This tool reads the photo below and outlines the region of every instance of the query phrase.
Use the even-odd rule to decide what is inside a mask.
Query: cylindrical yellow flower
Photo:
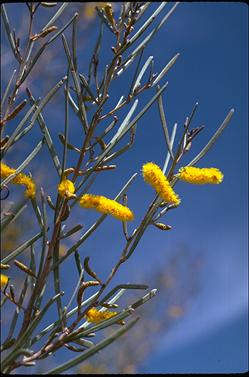
[[[36,190],[36,186],[34,182],[31,178],[26,175],[22,173],[19,173],[18,175],[13,178],[12,183],[14,184],[18,184],[25,185],[26,187],[25,195],[29,198],[34,198],[35,196]],[[1,178],[4,179],[11,175],[11,174],[15,173],[16,169],[11,168],[5,164],[1,162]]]
[[[58,191],[60,195],[61,196],[68,199],[76,196],[74,194],[75,192],[75,187],[73,182],[67,179],[63,179],[58,186]]]
[[[122,205],[114,200],[109,199],[103,196],[87,194],[84,194],[80,199],[80,205],[85,208],[91,208],[96,209],[96,210],[105,214],[109,214],[118,219],[122,221],[130,221],[134,219],[134,215],[132,211],[127,207],[123,205]]]
[[[7,283],[9,278],[7,278],[9,277],[3,274],[0,274],[0,286],[1,288],[5,286]]]
[[[1,178],[4,179],[6,178],[15,172],[15,169],[10,168],[10,167],[5,164],[1,162]]]
[[[86,314],[86,317],[88,322],[94,322],[96,323],[106,319],[108,319],[118,314],[117,312],[107,311],[99,311],[99,310],[95,308],[90,308]]]
[[[215,168],[200,168],[189,166],[185,167],[183,167],[179,170],[179,174],[177,175],[179,179],[192,184],[218,184],[222,182],[223,178],[223,174],[219,169]]]
[[[180,204],[180,200],[178,196],[174,191],[166,177],[160,167],[154,163],[150,162],[144,164],[142,168],[143,177],[145,181],[145,182],[149,183],[164,200],[164,201],[168,203],[172,203],[178,205]]]
[[[13,179],[13,183],[16,184],[21,184],[26,186],[25,194],[28,198],[32,198],[31,199],[35,197],[36,190],[36,186],[33,180],[29,177],[21,173],[20,173]]]

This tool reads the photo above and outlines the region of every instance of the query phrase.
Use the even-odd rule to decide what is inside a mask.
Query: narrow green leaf
[[[107,294],[102,298],[99,304],[101,305],[101,304],[105,302],[117,291],[121,289],[140,289],[145,290],[143,289],[148,289],[148,286],[143,284],[132,284],[128,283],[130,284],[120,284],[115,287]]]
[[[131,38],[128,42],[126,47],[125,50],[133,44],[144,32],[151,24],[161,12],[163,9],[167,4],[167,2],[162,2],[158,7],[154,13],[153,11],[153,13],[140,28]]]
[[[107,147],[111,145],[116,143],[116,139],[117,141],[123,133],[126,133],[126,128],[130,121],[130,119],[136,109],[136,108],[138,104],[138,100],[136,99],[133,104],[130,110],[126,116],[124,120],[118,129],[116,134],[113,137],[109,143]]]
[[[79,275],[83,274],[83,267],[81,261],[79,252],[76,250],[74,254],[76,266],[78,271]]]
[[[87,82],[86,78],[81,74],[79,74],[79,77],[86,91],[91,98],[93,102],[96,102],[96,99],[90,87]]]
[[[78,13],[75,13],[73,17],[56,33],[55,32],[54,36],[49,39],[38,51],[31,61],[27,64],[27,68],[25,72],[24,71],[21,77],[21,82],[23,82],[30,73],[33,68],[45,49],[45,48],[61,35],[66,28],[74,21],[74,19],[78,17]]]
[[[138,47],[137,46],[123,64],[122,67],[117,73],[118,76],[124,72],[132,62],[137,54],[143,49],[144,49],[151,40],[152,38],[159,30],[168,19],[170,16],[174,11],[179,4],[181,2],[176,2],[172,8],[170,10],[164,17],[158,25],[158,26],[154,28],[150,34],[140,43]]]
[[[13,81],[13,79],[16,73],[16,69],[14,69],[14,70],[7,85],[1,100],[1,108],[3,109],[4,104],[9,92],[10,87]]]
[[[147,69],[153,59],[153,56],[150,56],[146,61],[141,70],[137,78],[133,87],[133,91],[135,91],[141,84],[141,80]]]
[[[94,61],[93,57],[94,57],[98,56],[100,48],[103,35],[103,28],[104,30],[102,19],[100,23],[100,28],[97,41],[92,55],[92,58],[89,65],[88,74],[88,85],[90,85],[91,78],[92,74],[92,68]]]
[[[1,231],[2,231],[9,225],[17,219],[25,209],[27,206],[28,198],[24,198],[13,210],[9,211],[11,213],[7,216],[4,216],[2,221],[1,222]]]
[[[149,300],[155,296],[157,292],[157,289],[154,289],[152,290],[140,299],[133,304],[132,303],[131,308],[135,309],[140,306],[142,305]]]
[[[36,106],[34,104],[27,112],[21,121],[17,126],[14,131],[10,137],[8,141],[5,145],[2,155],[4,155],[14,142],[18,141],[22,136],[22,134],[19,134],[19,132],[27,121],[30,116],[35,110]],[[32,128],[28,127],[28,130],[25,134]],[[24,137],[24,134],[23,135]]]
[[[137,79],[138,71],[139,73],[140,64],[142,60],[144,49],[142,49],[139,56],[136,68],[134,74],[131,84],[129,91],[129,95],[131,95],[132,94],[135,81]]]
[[[169,70],[175,63],[178,58],[180,55],[178,52],[167,64],[163,69],[158,75],[153,82],[152,86],[156,85],[165,75]]]
[[[174,159],[174,158],[170,143],[169,134],[166,119],[164,110],[163,105],[162,96],[159,96],[158,99],[159,112],[162,125],[164,133],[166,143],[168,151],[173,161]],[[160,89],[160,87],[157,88]]]
[[[196,164],[202,157],[204,157],[209,150],[214,144],[218,138],[224,130],[229,123],[234,113],[234,109],[231,109],[226,117],[218,129],[206,145],[200,152],[188,165],[188,166],[192,166]]]
[[[16,59],[18,60],[17,58],[17,54],[14,39],[13,34],[11,30],[7,13],[6,9],[3,3],[1,6],[1,12],[7,36],[8,39],[13,53]]]
[[[39,224],[41,228],[42,230],[44,226],[43,220],[39,206],[37,202],[36,198],[32,198],[31,201],[32,206],[35,214],[37,218]]]
[[[27,67],[25,71],[23,71],[21,78],[21,82],[23,82],[30,73],[33,68],[42,54],[45,49],[47,45],[47,41],[38,51],[35,56],[31,59],[30,58],[30,62],[27,65]]]
[[[73,21],[72,39],[72,43],[73,59],[73,64],[75,68],[75,69],[77,73],[77,28],[77,19],[76,17]]]
[[[69,92],[69,79],[70,65],[68,64],[67,74],[67,78],[66,82],[65,91],[64,96],[65,94],[65,111],[64,130],[64,135],[61,134],[62,137],[64,142],[63,145],[63,150],[62,165],[61,180],[63,179],[63,175],[66,168],[67,158],[67,152],[69,148],[68,141],[69,120],[69,96],[68,98]],[[60,133],[58,136],[60,137]]]
[[[171,151],[173,148],[174,142],[177,129],[177,123],[175,123],[173,129],[170,141],[170,144],[169,144]],[[170,158],[170,154],[169,151],[168,151],[165,162],[163,167],[163,171],[164,175],[167,169]]]
[[[40,232],[27,241],[25,242],[10,253],[4,258],[1,261],[1,263],[6,264],[15,258],[19,255],[35,242],[42,236],[42,232]]]
[[[65,76],[51,89],[45,97],[40,103],[31,120],[31,124],[34,124],[35,122],[42,110],[45,106],[52,98],[60,88],[63,84],[67,78],[66,76]]]
[[[82,125],[86,134],[87,131],[89,126],[88,125],[86,111],[83,98],[77,73],[76,73],[70,53],[67,41],[64,35],[62,33],[62,39],[64,48],[68,61],[68,63],[71,68],[71,73],[72,75],[77,96],[79,112],[80,117]]]
[[[68,2],[64,2],[61,6],[56,12],[46,25],[43,27],[42,31],[53,25],[55,22],[60,16],[64,11],[68,5],[69,4]]]
[[[168,84],[169,83],[165,83],[162,87],[151,99],[144,107],[139,113],[125,128],[115,139],[115,142],[109,143],[108,147],[105,150],[99,157],[94,167],[96,168],[102,162],[105,157],[110,151],[124,136],[138,121],[157,99],[160,95],[166,88]]]
[[[51,37],[47,43],[47,45],[48,45],[54,41],[56,39],[63,33],[65,29],[67,29],[74,20],[78,17],[78,13],[76,12],[70,20],[55,34]]]
[[[16,326],[16,325],[20,312],[19,306],[22,306],[28,287],[28,277],[26,277],[24,283],[18,302],[18,307],[17,305],[13,315],[11,323],[9,327],[9,330],[8,335],[5,341],[6,342],[11,339],[14,333]]]
[[[60,239],[63,239],[68,237],[82,229],[84,227],[80,224],[79,224],[75,226],[67,232],[60,236]]]
[[[1,187],[8,184],[16,175],[23,171],[28,164],[32,161],[34,157],[38,154],[44,143],[44,140],[41,140],[34,149],[29,155],[23,162],[15,171],[15,173],[14,173],[8,177],[1,183]]]

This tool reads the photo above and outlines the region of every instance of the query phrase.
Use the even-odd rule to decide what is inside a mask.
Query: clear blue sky
[[[190,372],[241,372],[249,368],[245,350],[248,348],[247,327],[248,294],[247,290],[248,272],[247,266],[248,260],[248,211],[248,56],[248,6],[242,2],[183,2],[154,39],[144,55],[144,60],[152,54],[155,59],[155,71],[159,72],[168,61],[179,51],[180,57],[167,76],[169,83],[164,95],[166,114],[170,130],[176,121],[179,125],[179,130],[196,101],[200,104],[192,127],[206,125],[204,129],[184,162],[188,162],[207,142],[231,108],[236,109],[231,123],[206,157],[199,162],[200,167],[219,167],[224,173],[224,182],[218,186],[195,187],[185,184],[176,184],[176,190],[182,199],[181,206],[175,211],[171,211],[165,221],[173,226],[172,231],[166,233],[153,229],[148,229],[128,267],[120,271],[120,281],[136,277],[138,267],[150,281],[150,271],[165,262],[165,255],[170,256],[178,246],[184,245],[194,253],[203,257],[204,265],[200,281],[202,289],[193,301],[190,310],[169,332],[162,336],[160,344],[140,370],[145,373]],[[138,123],[136,143],[132,151],[118,161],[118,169],[96,182],[92,192],[113,197],[127,180],[135,171],[139,172],[144,161],[154,161],[162,166],[166,151],[157,107],[155,105]],[[121,249],[120,230],[116,231],[116,223],[109,218],[96,235],[95,240],[87,243],[80,251],[84,254],[84,247],[96,259],[95,268],[102,269],[103,274],[110,270],[110,264],[116,261]],[[153,197],[153,191],[144,184],[140,175],[129,192],[129,205],[136,213],[135,227]],[[62,132],[63,109],[55,113],[50,104],[44,114],[55,139],[58,132]],[[78,42],[82,49],[79,54],[80,70],[87,72],[84,60],[92,50],[98,29],[93,27],[84,43]],[[73,131],[71,135],[71,141],[80,146],[81,131],[80,125],[72,120]],[[117,101],[126,85],[127,76],[114,86]],[[89,215],[89,220],[78,210],[76,219],[90,225],[95,215]],[[52,176],[48,175],[47,193],[51,193],[54,187]],[[64,75],[66,68],[62,66],[51,84]],[[110,54],[110,50],[103,50],[102,58],[105,62]],[[35,81],[34,90],[36,96],[43,96]],[[107,32],[105,36],[111,44],[111,34]],[[34,130],[34,138],[38,140],[39,132]],[[105,255],[105,260],[97,258],[100,253]],[[139,105],[140,110],[147,99],[143,99]],[[28,139],[27,145],[31,145],[35,139]],[[15,155],[11,154],[12,162],[15,163]]]

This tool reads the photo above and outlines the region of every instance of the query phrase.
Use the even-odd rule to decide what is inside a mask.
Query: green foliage
[[[26,46],[22,47],[9,21],[6,5],[1,6],[3,23],[12,53],[16,61],[16,66],[2,95],[1,108],[1,158],[8,159],[8,151],[15,151],[16,146],[31,132],[36,123],[40,128],[40,140],[16,168],[15,173],[2,180],[1,189],[10,185],[15,177],[29,167],[32,160],[36,158],[45,146],[61,182],[66,173],[72,174],[72,181],[75,185],[76,197],[69,200],[58,195],[53,204],[51,197],[46,197],[38,182],[36,198],[19,202],[10,211],[2,213],[1,224],[3,232],[22,216],[25,208],[29,205],[37,221],[32,223],[32,235],[28,236],[2,259],[0,263],[12,265],[14,259],[26,254],[27,269],[21,268],[24,275],[19,297],[17,297],[17,287],[8,284],[2,291],[2,316],[6,316],[7,300],[16,308],[10,325],[8,335],[3,341],[2,372],[9,373],[20,367],[38,365],[39,361],[66,347],[80,355],[51,370],[47,374],[62,373],[77,365],[107,346],[125,333],[137,323],[136,309],[155,296],[156,289],[151,290],[135,302],[120,310],[117,315],[93,325],[86,321],[82,323],[88,310],[93,307],[99,307],[101,312],[114,307],[121,296],[131,290],[147,290],[147,285],[124,283],[113,288],[109,288],[121,265],[131,257],[148,226],[155,225],[160,229],[171,229],[155,223],[173,206],[166,204],[157,193],[146,211],[140,224],[129,234],[126,221],[122,221],[125,245],[116,264],[103,283],[98,276],[98,272],[92,270],[89,256],[83,264],[78,249],[108,217],[104,214],[75,240],[63,255],[59,254],[63,240],[82,230],[82,224],[74,224],[70,230],[64,231],[63,222],[71,217],[78,198],[90,189],[97,175],[116,166],[108,164],[125,153],[133,146],[136,126],[151,107],[157,103],[168,152],[162,169],[173,187],[179,179],[174,175],[180,159],[189,149],[194,138],[200,131],[190,133],[190,125],[196,110],[197,104],[185,122],[180,142],[176,148],[174,144],[177,124],[170,136],[163,107],[163,93],[168,83],[158,85],[179,58],[178,52],[157,75],[153,72],[154,58],[149,56],[140,68],[148,44],[172,14],[179,3],[169,4],[163,1],[151,15],[149,2],[123,2],[114,11],[109,3],[99,3],[96,9],[100,26],[99,35],[89,65],[88,78],[78,71],[77,23],[78,11],[59,28],[55,24],[70,7],[71,3],[64,3],[58,7],[56,3],[26,3],[29,24]],[[65,56],[64,64],[65,76],[50,88],[42,99],[34,97],[31,90],[32,76],[41,59],[53,46],[54,41],[60,39]],[[60,158],[44,116],[47,104],[64,89],[65,125],[58,135],[62,148],[62,158]],[[79,276],[78,281],[67,305],[63,307],[61,285],[61,268],[73,253],[75,257],[75,267]],[[112,97],[112,83],[123,75],[129,78],[128,69],[132,64],[136,67],[130,81],[128,94],[121,97],[116,106],[106,111]],[[69,115],[70,107],[82,126],[82,147],[74,146],[69,140]],[[107,47],[103,36],[104,27],[113,36],[112,58],[104,68],[99,65],[100,50]],[[229,122],[233,113],[232,109],[218,130],[206,145],[188,165],[194,165],[205,155]],[[98,342],[92,342],[97,332],[130,317],[132,319]],[[35,22],[41,8],[51,13],[50,19],[40,32],[33,35]],[[113,200],[127,203],[127,194],[138,173],[135,173],[120,190]],[[57,308],[57,320],[39,330],[45,316],[55,304]],[[9,137],[5,132],[8,126],[18,114],[23,114],[22,119]],[[54,282],[54,295],[45,301],[48,279],[52,275]],[[148,91],[152,94],[146,105],[139,109],[139,96]],[[96,285],[95,293],[84,300],[85,291],[92,285]],[[127,109],[125,117],[121,123],[116,114],[123,108]],[[156,24],[159,15],[164,16],[147,36],[147,28]],[[130,135],[130,141],[121,148],[120,143],[126,135]],[[19,99],[19,92],[27,86],[25,100]],[[68,166],[69,154],[74,156],[74,167]],[[64,32],[71,30],[71,42],[66,37]],[[53,219],[51,229],[48,229],[49,219]],[[106,119],[110,120],[109,125],[103,128]],[[90,284],[87,273],[96,284]],[[110,139],[114,126],[117,130]],[[76,306],[70,310],[71,303]]]

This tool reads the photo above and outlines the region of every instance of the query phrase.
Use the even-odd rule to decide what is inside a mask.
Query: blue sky
[[[248,6],[242,2],[183,2],[147,48],[143,61],[152,54],[155,59],[155,71],[159,72],[176,53],[180,53],[179,59],[167,75],[169,84],[163,96],[170,132],[175,122],[179,124],[179,133],[186,116],[190,114],[193,104],[198,100],[199,106],[192,127],[206,125],[183,163],[187,163],[199,152],[215,131],[232,107],[236,110],[228,127],[212,149],[199,163],[200,167],[219,167],[224,173],[224,182],[218,186],[193,186],[182,183],[175,186],[182,200],[181,206],[175,211],[170,211],[165,221],[172,225],[173,229],[166,233],[149,228],[128,266],[120,271],[119,280],[135,278],[138,270],[150,282],[150,273],[174,253],[175,248],[184,245],[195,254],[203,256],[204,264],[200,280],[202,289],[194,299],[188,313],[163,335],[158,346],[142,368],[143,372],[240,372],[249,368],[245,350],[248,345],[246,334],[248,302],[248,235],[247,231],[248,221],[248,82]],[[117,193],[128,178],[135,172],[139,172],[144,161],[153,161],[162,166],[166,151],[157,106],[153,107],[138,123],[135,147],[124,157],[118,160],[118,168],[97,181],[93,188],[93,192],[113,197]],[[109,218],[96,235],[95,239],[86,243],[81,252],[85,249],[96,259],[95,266],[104,274],[117,259],[122,245],[120,227]],[[129,204],[136,214],[135,226],[139,223],[147,206],[153,198],[153,192],[139,176],[129,191]],[[85,73],[84,60],[92,50],[98,29],[94,26],[85,40],[78,39],[80,68]],[[52,103],[44,112],[47,122],[52,129],[53,136],[62,131],[63,111],[54,112]],[[72,117],[71,141],[78,145],[81,134],[80,126]],[[126,85],[127,75],[115,84],[114,101],[121,96]],[[76,213],[76,222],[83,221],[90,226],[95,214],[84,215],[79,208]],[[38,127],[26,142],[29,148],[39,136]],[[49,175],[45,186],[48,193],[52,192],[54,185],[53,177]],[[62,69],[57,71],[50,86],[66,73],[62,63]],[[35,96],[42,96],[42,89],[34,82]],[[109,50],[103,50],[102,63],[110,56]],[[105,32],[106,43],[112,43],[111,33]],[[149,97],[145,95],[138,107],[138,111]],[[215,344],[216,350],[223,350],[217,356],[212,352]],[[98,258],[100,252],[105,255],[105,260]],[[10,156],[14,164],[16,158],[13,152]],[[4,73],[11,68],[6,66]],[[120,119],[125,114],[121,112]],[[24,152],[17,151],[18,155]]]

